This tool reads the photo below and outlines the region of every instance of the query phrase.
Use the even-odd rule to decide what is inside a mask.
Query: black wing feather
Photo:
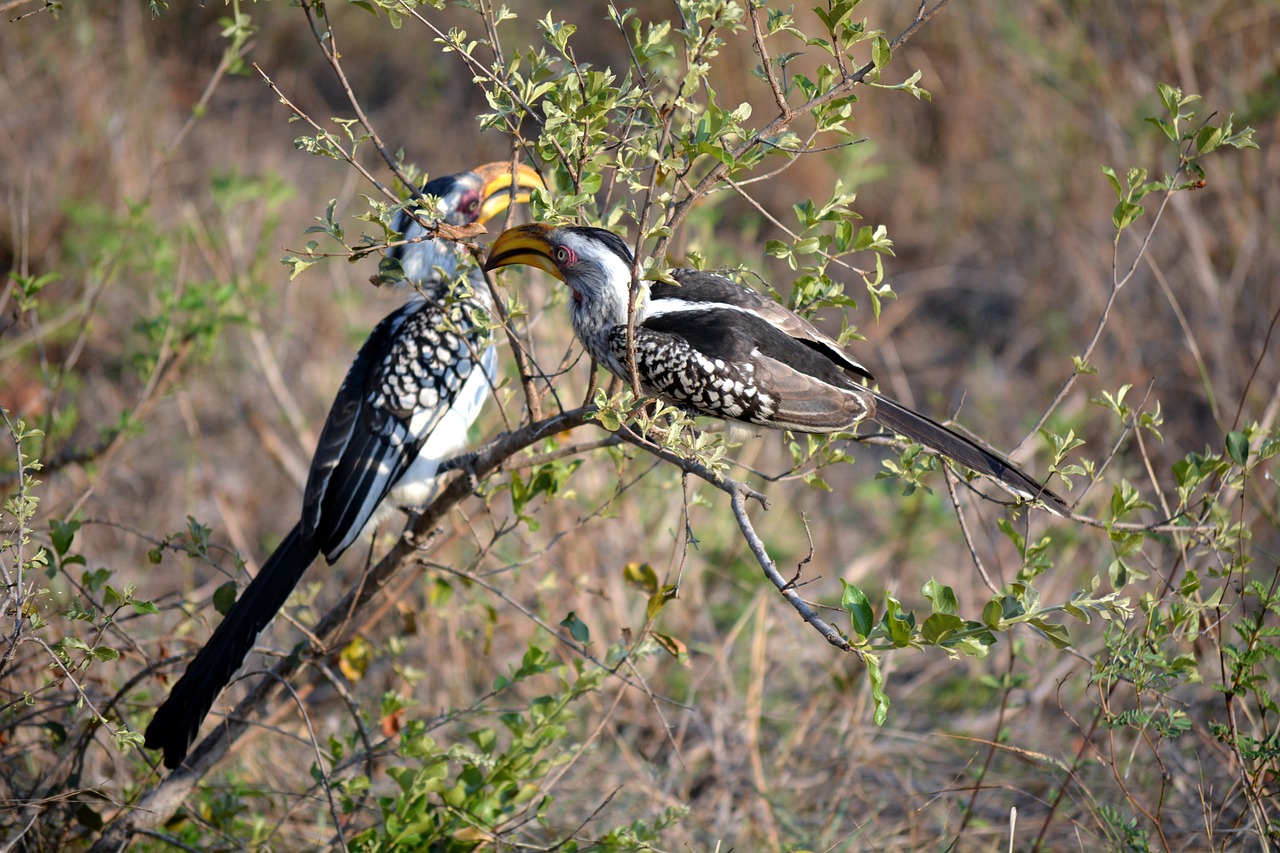
[[[807,321],[767,296],[727,278],[723,274],[686,269],[676,269],[671,274],[680,285],[658,282],[651,285],[650,294],[653,300],[670,299],[696,304],[708,304],[729,305],[745,313],[754,314],[797,342],[812,349],[841,367],[871,380],[875,379],[868,369],[851,356],[832,338]]]
[[[709,358],[746,363],[754,358],[753,352],[792,367],[797,371],[844,389],[853,390],[861,388],[840,368],[844,365],[831,359],[826,350],[811,346],[804,340],[795,338],[755,314],[730,310],[709,308],[669,313],[646,319],[642,327],[684,338],[694,348]]]
[[[1023,497],[1041,499],[1053,511],[1064,516],[1071,514],[1065,501],[1004,458],[943,425],[855,382],[844,370],[845,362],[832,360],[827,349],[811,346],[808,340],[795,338],[754,313],[709,307],[704,310],[683,310],[645,319],[636,336],[637,358],[645,367],[640,377],[659,394],[705,414],[805,432],[825,432],[853,428],[858,420],[868,416],[881,425],[998,482]],[[723,391],[710,397],[679,374],[694,368],[694,363],[680,353],[686,347],[709,359],[717,376],[756,386],[755,394],[739,399],[743,414],[725,415]],[[714,282],[700,282],[702,296],[718,292]],[[625,348],[625,332],[615,340],[615,347]],[[642,330],[662,337],[645,340]],[[777,398],[767,402],[765,390]],[[754,365],[749,373],[743,365]]]
[[[305,537],[320,540],[320,548],[332,563],[369,520],[347,511],[352,506],[363,506],[374,496],[373,507],[389,490],[395,479],[379,483],[376,478],[357,476],[356,471],[385,459],[386,444],[378,442],[379,434],[395,430],[394,423],[403,420],[394,412],[370,413],[370,389],[384,370],[387,355],[393,348],[395,339],[405,331],[407,322],[423,305],[415,300],[392,313],[377,325],[356,356],[337,394],[321,432],[304,493],[302,528]],[[398,475],[409,462],[405,461],[395,466]]]

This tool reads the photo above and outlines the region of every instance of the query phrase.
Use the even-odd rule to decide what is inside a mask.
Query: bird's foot
[[[463,471],[466,476],[469,490],[473,493],[479,492],[479,480],[475,464],[479,456],[478,452],[472,451],[457,456],[445,461],[440,465],[438,473],[442,475],[455,470]]]

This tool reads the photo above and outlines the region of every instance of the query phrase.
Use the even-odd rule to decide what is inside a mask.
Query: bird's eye
[[[576,257],[573,250],[566,246],[557,246],[553,253],[555,262],[561,266],[567,266],[576,262]]]
[[[471,197],[463,204],[463,211],[468,214],[474,214],[480,206],[480,199],[477,197]]]

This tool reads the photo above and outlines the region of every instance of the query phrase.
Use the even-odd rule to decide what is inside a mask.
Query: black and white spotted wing
[[[424,444],[465,388],[473,397],[478,393],[481,399],[464,404],[479,406],[488,392],[489,380],[475,382],[477,369],[492,375],[495,357],[486,334],[476,330],[469,312],[475,309],[469,301],[439,301],[418,298],[385,318],[374,330],[358,354],[339,391],[321,433],[304,494],[303,535],[317,537],[321,550],[331,562],[353,542],[387,495],[416,460]]]
[[[826,432],[850,427],[869,413],[867,390],[853,382],[824,352],[794,338],[753,313],[711,306],[691,307],[649,316],[637,327],[635,337],[637,372],[647,391],[696,413],[769,427],[807,432]],[[610,347],[619,361],[628,364],[625,327],[618,326],[610,334]]]

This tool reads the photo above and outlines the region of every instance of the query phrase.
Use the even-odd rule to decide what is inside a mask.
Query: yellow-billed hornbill
[[[1061,498],[1001,457],[965,437],[855,381],[850,372],[871,381],[871,373],[818,328],[772,300],[719,274],[677,269],[671,274],[679,284],[640,281],[640,297],[635,309],[634,366],[644,392],[698,414],[770,428],[817,434],[848,431],[865,418],[989,477],[1023,498],[1042,501],[1049,510],[1066,517],[1071,510]],[[533,265],[560,279],[571,289],[571,322],[578,339],[596,361],[627,382],[631,380],[627,327],[633,255],[626,243],[613,232],[594,227],[533,224],[505,230],[492,245],[486,271],[513,264]]]
[[[489,333],[476,324],[475,312],[487,312],[493,304],[484,275],[474,263],[467,269],[465,247],[443,238],[425,238],[426,231],[401,210],[393,225],[411,242],[391,248],[415,291],[409,302],[380,321],[361,348],[339,390],[322,429],[305,488],[301,518],[261,568],[160,706],[145,732],[145,747],[164,750],[164,766],[175,769],[186,755],[214,701],[240,667],[262,629],[274,618],[309,565],[322,553],[331,564],[364,532],[398,508],[420,509],[433,497],[441,463],[467,446],[467,431],[491,393],[497,358]],[[528,201],[530,189],[544,185],[534,170],[522,165],[513,174],[508,163],[492,163],[467,172],[431,180],[422,189],[423,195],[439,198],[438,219],[455,227],[484,221],[505,210],[512,201]]]

